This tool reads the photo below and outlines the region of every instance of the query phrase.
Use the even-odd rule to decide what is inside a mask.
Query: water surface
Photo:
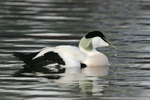
[[[150,50],[150,33],[150,18],[149,16],[150,0],[100,0],[83,0],[85,1],[77,0],[39,0],[3,0],[0,4],[0,88],[1,100],[75,100],[150,100],[150,83],[149,85],[150,69]],[[59,45],[70,45],[77,46],[80,39],[88,32],[95,30],[99,30],[103,32],[109,41],[117,47],[117,52],[109,47],[101,48],[97,49],[106,55],[110,62],[108,73],[108,75],[106,70],[102,70],[98,73],[99,75],[90,74],[89,75],[81,73],[65,74],[60,77],[59,75],[51,75],[45,76],[41,74],[34,75],[30,74],[25,77],[14,77],[13,74],[22,68],[23,63],[12,56],[11,52],[18,51],[24,52],[37,51],[45,47],[53,47]]]

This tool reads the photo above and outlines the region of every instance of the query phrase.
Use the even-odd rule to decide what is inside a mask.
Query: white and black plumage
[[[63,72],[65,71],[64,68],[73,67],[80,67],[91,66],[89,67],[96,66],[105,66],[109,63],[107,58],[104,54],[97,51],[96,48],[101,47],[108,46],[110,45],[114,47],[111,43],[108,42],[102,32],[98,31],[93,31],[88,33],[80,40],[79,47],[71,46],[64,45],[51,48],[45,48],[39,51],[40,52],[30,53],[28,54],[15,52],[14,55],[24,62],[26,64],[25,67],[27,66],[36,71],[40,71],[43,70],[46,72]]]

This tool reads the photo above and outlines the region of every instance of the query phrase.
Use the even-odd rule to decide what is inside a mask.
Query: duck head
[[[102,32],[98,31],[94,31],[87,33],[81,40],[79,44],[79,47],[81,51],[92,51],[96,50],[96,48],[100,47],[111,46],[116,49],[116,47],[111,44],[106,38],[103,34]]]

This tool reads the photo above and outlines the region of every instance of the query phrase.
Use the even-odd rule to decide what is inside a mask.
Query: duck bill
[[[105,38],[103,38],[110,46],[116,50],[117,48],[113,45]]]

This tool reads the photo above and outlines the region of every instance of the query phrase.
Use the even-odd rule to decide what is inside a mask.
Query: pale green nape
[[[80,47],[86,50],[87,51],[91,51],[93,48],[92,42],[92,38],[88,39],[87,40],[84,36],[80,41],[79,46]]]

